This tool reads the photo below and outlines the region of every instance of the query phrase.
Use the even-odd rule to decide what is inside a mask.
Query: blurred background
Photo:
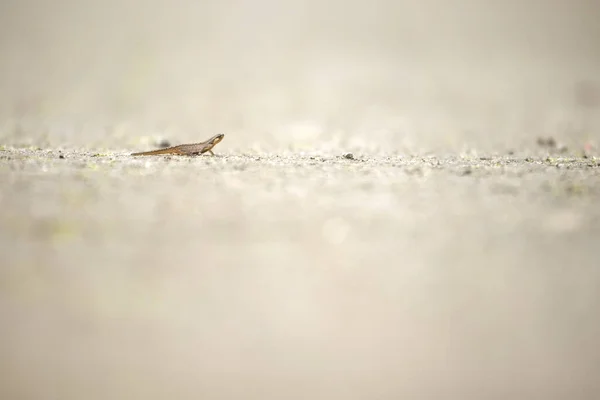
[[[485,149],[502,149],[531,143],[537,136],[551,136],[572,144],[598,138],[600,91],[600,5],[595,0],[533,0],[496,3],[472,0],[444,1],[316,1],[234,0],[220,1],[68,1],[3,0],[0,6],[0,130],[3,143],[123,147],[133,145],[141,135],[165,135],[176,141],[197,140],[221,131],[229,134],[227,147],[239,149],[256,144],[268,148],[314,148],[325,142],[369,144],[378,150],[395,151],[455,149],[470,146]]]

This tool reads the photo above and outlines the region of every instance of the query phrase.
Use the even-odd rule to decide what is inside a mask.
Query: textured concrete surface
[[[398,398],[591,398],[598,392],[599,322],[600,159],[553,154],[496,156],[378,155],[344,154],[244,153],[224,152],[227,136],[217,156],[132,158],[125,151],[105,153],[90,151],[6,148],[0,151],[2,262],[0,300],[3,398]]]

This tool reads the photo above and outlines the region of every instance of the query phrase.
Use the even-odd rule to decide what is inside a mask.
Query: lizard
[[[217,134],[206,141],[198,143],[188,144],[183,144],[176,146],[151,151],[132,153],[131,156],[139,156],[162,155],[169,154],[173,155],[196,156],[208,152],[214,156],[212,148],[224,138],[224,134]]]

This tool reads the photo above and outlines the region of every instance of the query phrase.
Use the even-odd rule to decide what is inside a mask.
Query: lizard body
[[[222,140],[225,134],[217,134],[204,142],[189,144],[184,144],[167,148],[144,152],[131,153],[132,156],[140,156],[163,155],[169,154],[174,155],[194,156],[208,152],[213,155],[212,148]]]

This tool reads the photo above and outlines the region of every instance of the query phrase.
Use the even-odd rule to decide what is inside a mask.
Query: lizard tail
[[[181,154],[181,153],[177,148],[171,147],[170,148],[158,149],[158,150],[143,152],[132,153],[131,155],[134,156],[148,156],[152,155],[173,154]]]

